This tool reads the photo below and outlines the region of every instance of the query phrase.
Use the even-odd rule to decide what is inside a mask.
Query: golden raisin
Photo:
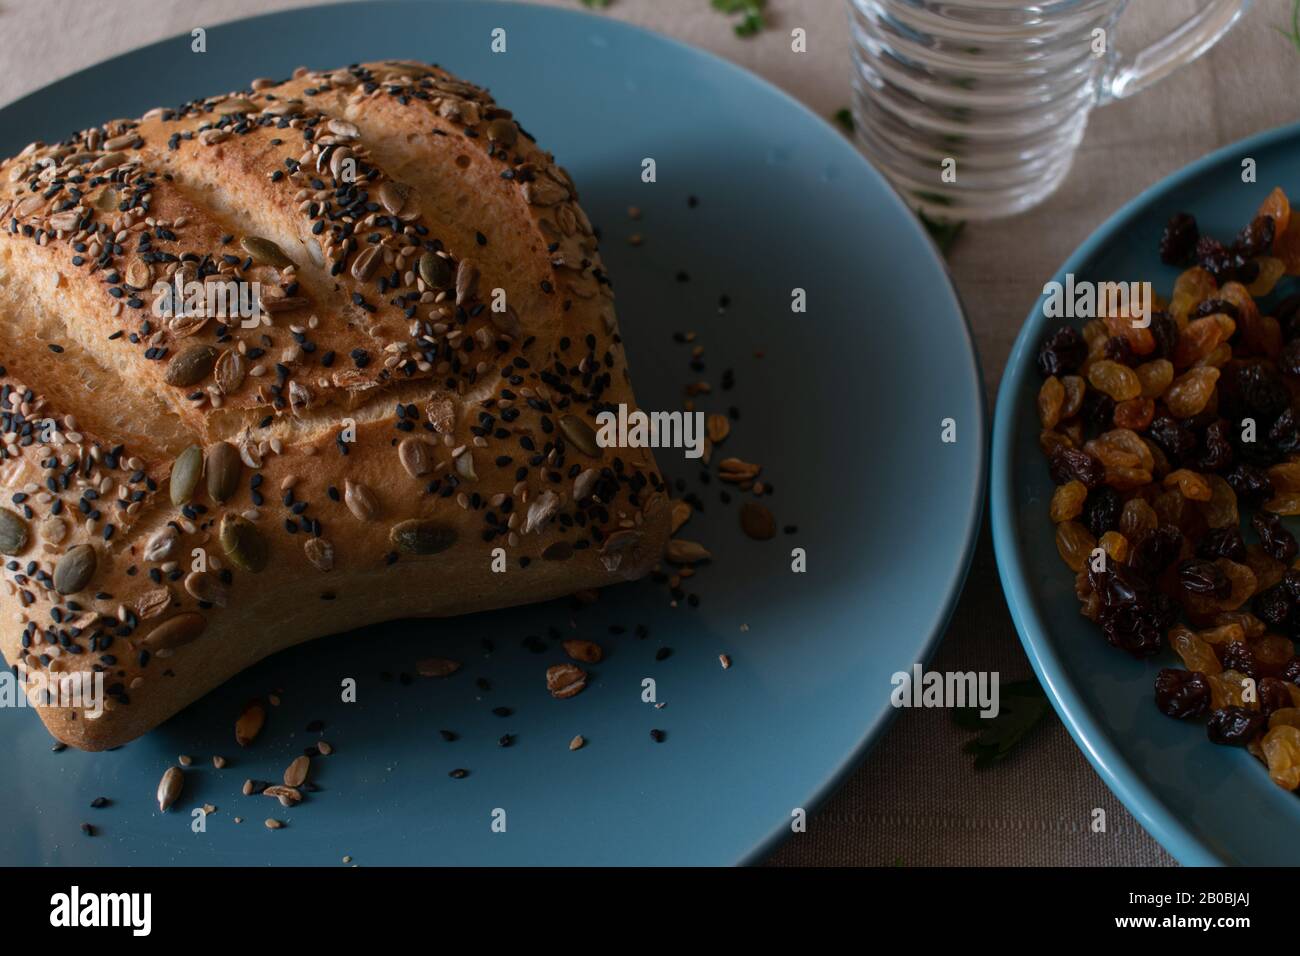
[[[1218,674],[1222,671],[1222,667],[1212,647],[1186,627],[1175,626],[1168,634],[1170,644],[1189,670],[1198,671],[1207,675]]]
[[[1300,784],[1300,729],[1286,724],[1282,724],[1267,731],[1261,743],[1261,748],[1267,761],[1269,777],[1279,786],[1287,790],[1295,790]]]
[[[1121,512],[1119,523],[1119,530],[1131,542],[1139,542],[1149,534],[1155,530],[1159,522],[1156,512],[1146,501],[1140,498],[1134,498],[1126,502]]]
[[[1053,493],[1050,506],[1050,515],[1052,522],[1057,523],[1073,519],[1081,515],[1088,491],[1085,485],[1077,480],[1071,480],[1065,484],[1058,486]]]
[[[1174,366],[1169,360],[1161,358],[1137,366],[1135,372],[1138,376],[1142,389],[1141,396],[1147,398],[1158,398],[1169,386],[1172,382],[1174,377]]]
[[[1175,379],[1163,396],[1164,401],[1172,415],[1179,418],[1187,418],[1198,414],[1205,409],[1209,402],[1220,374],[1217,368],[1200,367],[1191,369]]]
[[[1153,419],[1156,405],[1152,399],[1140,397],[1117,403],[1113,417],[1113,422],[1117,427],[1139,431],[1147,428]]]
[[[1065,521],[1057,524],[1056,537],[1057,550],[1063,561],[1075,572],[1083,570],[1091,553],[1096,546],[1096,541],[1086,527],[1076,521]]]
[[[1044,429],[1053,429],[1060,422],[1065,398],[1065,389],[1060,380],[1053,375],[1043,381],[1038,397],[1038,410],[1041,424]]]
[[[1184,497],[1194,501],[1207,502],[1212,498],[1211,488],[1202,476],[1190,470],[1180,468],[1167,475],[1162,483],[1166,489],[1176,487]]]
[[[1101,359],[1091,365],[1088,371],[1088,381],[1095,388],[1109,396],[1114,401],[1119,402],[1138,397],[1141,393],[1141,384],[1135,372],[1126,366],[1109,359]]]

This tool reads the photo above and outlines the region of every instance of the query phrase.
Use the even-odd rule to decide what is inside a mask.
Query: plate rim
[[[899,211],[926,251],[916,265],[940,276],[948,307],[959,320],[960,337],[952,343],[968,367],[976,400],[967,413],[974,417],[967,431],[975,434],[974,482],[966,489],[965,520],[954,570],[943,591],[943,599],[934,605],[933,625],[916,653],[921,664],[928,663],[948,629],[971,569],[985,515],[989,479],[990,437],[987,385],[968,312],[944,257],[912,208],[857,147],[854,140],[836,128],[831,121],[770,80],[714,52],[644,26],[588,11],[509,0],[493,0],[494,4],[535,15],[567,18],[642,37],[641,42],[663,43],[760,93],[773,96],[818,121],[846,163],[860,164],[886,204]],[[823,778],[813,783],[802,807],[811,814],[833,795],[866,757],[899,713],[886,702],[864,727],[857,741]],[[40,99],[59,95],[85,81],[86,74],[179,40],[188,34],[178,33],[103,58],[26,93],[0,106],[0,121],[8,114],[31,109]],[[215,30],[289,14],[306,15],[348,7],[376,7],[372,0],[345,0],[282,10],[274,10],[222,21],[208,27]],[[751,866],[766,859],[792,834],[787,821],[779,821],[732,865]],[[392,0],[396,2],[482,7],[484,0]]]
[[[1216,866],[1237,863],[1225,849],[1214,849],[1214,839],[1201,828],[1188,825],[1146,784],[1144,776],[1121,753],[1087,707],[1055,648],[1055,640],[1039,613],[1019,543],[1012,477],[1014,419],[1020,412],[1016,397],[1030,372],[1030,356],[1047,319],[1041,308],[1044,296],[1040,295],[1026,316],[1005,365],[994,411],[990,484],[992,537],[998,572],[1016,630],[1032,666],[1072,739],[1110,790],[1153,838],[1183,866]],[[1059,282],[1113,245],[1126,225],[1203,173],[1246,150],[1270,147],[1286,139],[1300,139],[1300,121],[1256,133],[1218,148],[1150,184],[1101,223],[1069,255],[1047,282]]]

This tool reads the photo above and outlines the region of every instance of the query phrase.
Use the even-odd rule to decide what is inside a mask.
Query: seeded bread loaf
[[[569,177],[485,92],[428,65],[386,62],[253,83],[251,90],[150,112],[140,121],[115,120],[54,145],[34,144],[0,166],[0,542],[6,587],[0,649],[19,675],[45,679],[58,698],[38,710],[54,737],[88,751],[114,747],[143,734],[232,675],[279,649],[329,633],[399,617],[452,615],[542,600],[641,576],[659,559],[669,530],[668,494],[649,450],[598,447],[594,416],[634,400],[596,239]],[[183,315],[187,289],[251,290],[256,282],[263,318]],[[108,697],[101,717],[67,704],[78,681],[102,673]]]

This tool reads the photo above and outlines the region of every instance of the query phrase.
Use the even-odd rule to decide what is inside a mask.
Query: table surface
[[[1053,713],[1003,764],[977,773],[961,747],[967,738],[944,710],[904,710],[865,762],[809,822],[808,832],[792,837],[769,859],[772,865],[1171,865],[1175,862],[1131,818],[1089,766]],[[1291,0],[1256,0],[1252,9],[1216,49],[1149,92],[1095,112],[1072,171],[1060,190],[1037,209],[1009,220],[968,226],[949,256],[951,270],[970,316],[992,404],[1006,359],[1029,304],[1072,249],[1118,206],[1167,174],[1228,142],[1300,118],[1293,93],[1300,85],[1300,54],[1277,29],[1290,24]],[[93,63],[168,36],[253,14],[308,4],[310,0],[116,0],[108,7],[90,0],[0,0],[0,55],[10,68],[0,71],[0,106]],[[836,0],[768,0],[772,30],[740,40],[707,0],[613,0],[603,13],[703,47],[762,75],[827,117],[849,103],[850,63],[844,6]],[[941,670],[997,670],[1005,683],[1031,674],[1005,604],[986,527],[962,598],[932,666]],[[1196,0],[1134,0],[1120,22],[1119,47],[1126,50],[1161,33],[1198,5]],[[798,26],[808,31],[808,54],[791,54],[788,32]],[[1107,810],[1107,832],[1093,833],[1088,823],[1095,807]],[[579,0],[531,0],[555,6],[576,7]]]

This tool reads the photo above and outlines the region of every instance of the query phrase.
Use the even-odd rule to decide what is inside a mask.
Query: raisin
[[[1186,462],[1194,452],[1197,446],[1197,440],[1194,432],[1169,415],[1161,415],[1152,420],[1146,435],[1160,447],[1174,464],[1180,465]]]
[[[1160,652],[1165,647],[1163,621],[1164,616],[1153,610],[1147,610],[1137,605],[1125,605],[1102,615],[1101,623],[1104,636],[1110,644],[1140,658],[1148,657]]]
[[[1076,479],[1090,490],[1100,485],[1105,477],[1105,469],[1101,462],[1085,451],[1061,446],[1054,450],[1049,459],[1049,466],[1053,482],[1059,485]]]
[[[1252,740],[1266,725],[1267,719],[1264,715],[1234,706],[1229,706],[1213,711],[1207,723],[1207,736],[1215,744],[1243,746]]]
[[[1071,326],[1061,326],[1047,340],[1040,349],[1037,362],[1040,373],[1043,377],[1056,376],[1076,372],[1088,356],[1088,347],[1080,332]]]
[[[1218,419],[1208,425],[1201,439],[1201,453],[1197,463],[1200,470],[1204,471],[1217,472],[1225,470],[1232,465],[1235,455],[1231,439],[1232,425],[1225,419]]]
[[[1111,562],[1105,570],[1097,571],[1090,565],[1088,569],[1088,580],[1093,592],[1099,596],[1103,617],[1111,611],[1126,607],[1133,608],[1146,608],[1150,603],[1151,599],[1149,586],[1132,567]]]
[[[1264,363],[1256,362],[1238,366],[1231,376],[1231,385],[1246,411],[1258,417],[1272,420],[1290,405],[1291,396],[1280,374]]]
[[[1270,677],[1264,677],[1258,681],[1258,701],[1261,713],[1268,716],[1277,710],[1292,706],[1291,698],[1284,682],[1276,678]]]
[[[1236,305],[1225,299],[1215,297],[1203,300],[1191,314],[1190,318],[1198,318],[1216,314],[1226,314],[1236,322],[1240,320],[1240,313]]]
[[[1127,338],[1113,336],[1107,339],[1103,347],[1103,353],[1106,358],[1130,367],[1137,364],[1137,357]]]
[[[1300,338],[1292,338],[1283,348],[1278,364],[1281,371],[1286,375],[1295,377],[1300,376]]]
[[[1226,558],[1238,562],[1244,562],[1246,555],[1246,546],[1240,530],[1236,525],[1209,529],[1203,538],[1198,542],[1196,553],[1198,557],[1211,561],[1217,558]]]
[[[1270,427],[1268,433],[1268,441],[1277,452],[1289,453],[1300,449],[1300,423],[1293,408],[1287,407],[1277,418]]]
[[[1210,703],[1210,687],[1203,673],[1174,668],[1164,668],[1157,675],[1155,682],[1155,697],[1157,708],[1167,716],[1178,719],[1198,717],[1205,713]]]
[[[1177,527],[1165,524],[1161,526],[1141,541],[1134,549],[1128,564],[1142,576],[1148,579],[1153,579],[1161,574],[1178,556],[1181,549],[1183,538],[1181,531]]]
[[[1240,231],[1233,245],[1233,252],[1245,259],[1253,259],[1267,255],[1271,252],[1275,234],[1274,219],[1270,216],[1262,215],[1256,217]]]
[[[1094,431],[1107,429],[1112,425],[1115,406],[1115,402],[1107,395],[1095,389],[1088,389],[1085,393],[1081,415],[1085,424]]]
[[[1281,627],[1285,625],[1295,605],[1295,601],[1284,585],[1279,584],[1262,591],[1253,598],[1253,612],[1268,625],[1275,627]]]
[[[1282,526],[1280,518],[1275,514],[1264,512],[1257,512],[1252,519],[1252,525],[1266,553],[1278,561],[1288,562],[1295,558],[1300,549],[1293,535]]]
[[[1089,384],[1115,401],[1120,402],[1141,396],[1141,381],[1134,371],[1126,365],[1109,359],[1102,359],[1091,363],[1087,376]]]
[[[1300,602],[1300,570],[1288,569],[1284,573],[1281,582],[1291,596],[1294,602]]]
[[[1114,489],[1108,486],[1102,486],[1089,494],[1084,506],[1085,523],[1093,535],[1098,538],[1117,527],[1123,504],[1121,497]]]
[[[1300,686],[1300,656],[1292,656],[1283,667],[1280,676],[1282,680]]]
[[[1152,314],[1149,328],[1155,345],[1153,352],[1146,358],[1150,360],[1161,359],[1167,359],[1171,357],[1177,341],[1179,331],[1177,323],[1167,312],[1159,311]]]
[[[1223,570],[1211,561],[1193,558],[1185,560],[1179,564],[1178,575],[1181,586],[1190,593],[1212,596],[1221,600],[1228,597],[1231,592],[1231,583]]]
[[[1057,486],[1050,503],[1049,513],[1052,521],[1058,523],[1076,518],[1083,512],[1085,500],[1088,494],[1086,487],[1080,481],[1072,480],[1064,484]]]
[[[1274,491],[1272,481],[1264,470],[1252,464],[1240,462],[1225,477],[1242,502],[1256,506],[1273,497]]]
[[[1195,256],[1198,264],[1213,277],[1217,285],[1221,286],[1235,275],[1237,264],[1234,256],[1220,241],[1208,236],[1201,236],[1197,241],[1195,247]]]
[[[1161,260],[1168,265],[1183,266],[1190,264],[1195,254],[1200,233],[1195,219],[1190,213],[1180,212],[1170,218],[1165,227],[1159,243],[1159,252]]]
[[[1230,641],[1220,650],[1219,655],[1224,670],[1234,670],[1253,679],[1258,679],[1259,669],[1254,653],[1244,641]]]

